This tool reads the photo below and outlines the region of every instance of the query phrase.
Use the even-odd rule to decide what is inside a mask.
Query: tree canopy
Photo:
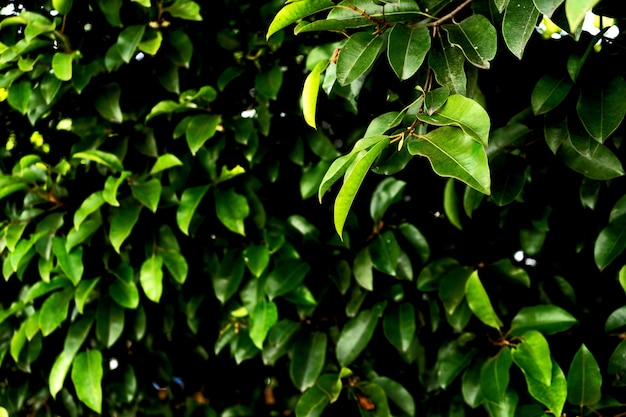
[[[208,2],[185,0],[11,0],[0,7],[0,261],[0,416],[279,416],[525,416],[623,415],[626,403],[626,196],[623,118],[626,114],[626,7],[621,0],[215,0]]]

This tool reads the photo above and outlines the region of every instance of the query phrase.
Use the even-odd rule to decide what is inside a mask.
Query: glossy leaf
[[[510,373],[510,367],[513,362],[511,351],[508,347],[504,347],[494,356],[486,360],[481,369],[480,376],[480,386],[482,394],[487,400],[496,404],[500,404],[505,401],[505,396],[509,385]]]
[[[55,236],[52,242],[52,250],[57,259],[59,265],[64,274],[71,280],[74,285],[77,285],[81,279],[84,271],[84,266],[82,257],[84,248],[80,247],[68,252],[65,243],[62,238]]]
[[[108,348],[112,347],[120,337],[124,329],[125,321],[124,309],[116,303],[107,298],[101,298],[98,303],[98,306],[96,312],[96,337]]]
[[[263,343],[270,329],[278,321],[278,310],[276,305],[273,301],[259,300],[250,315],[250,337],[255,345],[261,350],[263,347]]]
[[[399,259],[401,255],[401,249],[392,231],[385,231],[371,242],[368,247],[368,250],[372,264],[375,268],[384,273],[392,276],[396,276],[399,263]]]
[[[54,74],[59,80],[63,81],[67,81],[71,80],[72,76],[72,65],[74,54],[59,52],[54,54],[52,61],[52,67]]]
[[[139,217],[141,206],[130,206],[120,208],[112,219],[109,232],[109,238],[114,249],[119,253],[122,245],[124,242],[130,235]]]
[[[82,202],[79,208],[75,211],[73,221],[75,230],[78,230],[83,221],[91,214],[100,208],[105,202],[102,196],[102,192],[98,191],[93,193]]]
[[[594,259],[597,266],[600,270],[604,269],[616,259],[626,248],[626,216],[620,216],[603,229],[602,229],[595,242],[594,249]]]
[[[388,400],[390,400],[396,405],[405,413],[410,416],[415,416],[416,406],[413,397],[407,389],[399,383],[387,377],[377,377],[372,380],[373,383],[379,386],[383,389]]]
[[[157,210],[162,190],[161,182],[157,179],[153,179],[146,182],[138,184],[131,186],[131,191],[134,197],[141,203],[154,213]]]
[[[460,212],[459,208],[458,199],[455,188],[455,181],[453,178],[449,178],[446,182],[444,190],[444,211],[446,216],[450,223],[458,229],[462,231],[462,226],[460,216]]]
[[[170,13],[174,17],[194,21],[202,21],[202,17],[200,14],[200,5],[194,1],[188,0],[176,0],[170,5],[164,8],[164,10]]]
[[[341,332],[337,341],[336,352],[338,362],[342,366],[346,366],[353,362],[365,348],[368,344],[372,337],[378,321],[378,314],[373,310],[363,310],[355,317],[346,323]]]
[[[316,110],[321,79],[321,74],[325,71],[329,64],[329,61],[320,61],[308,75],[305,80],[302,95],[302,103],[304,119],[309,126],[316,128]]]
[[[535,6],[533,0],[517,0],[506,8],[503,19],[502,28],[502,34],[508,48],[518,59],[522,59],[522,56],[527,43],[535,31],[539,16],[539,11]]]
[[[121,162],[118,157],[114,154],[94,149],[81,152],[74,153],[71,157],[78,159],[83,159],[92,161],[105,166],[113,171],[123,171],[123,166]]]
[[[267,40],[275,33],[289,25],[305,17],[327,8],[333,7],[334,3],[329,0],[312,0],[314,1],[298,2],[289,3],[282,8],[281,8],[272,21],[267,31],[266,38]]]
[[[400,24],[395,24],[391,30],[388,36],[387,56],[390,65],[400,80],[405,80],[413,76],[421,66],[426,56],[430,49],[431,41],[429,31],[424,27],[416,27],[412,28],[406,25]]]
[[[602,380],[601,372],[598,363],[592,354],[583,343],[575,355],[571,363],[567,377],[567,399],[570,403],[581,407],[586,406],[592,406],[600,401],[602,394],[601,390]]]
[[[547,74],[538,80],[533,90],[531,96],[531,104],[534,114],[538,115],[546,113],[552,110],[562,103],[572,88],[573,84],[570,78],[566,76],[558,77]]]
[[[373,266],[371,257],[369,252],[366,247],[355,255],[354,262],[352,270],[354,277],[358,284],[363,288],[368,291],[373,291]]]
[[[384,333],[387,338],[399,351],[403,352],[408,350],[412,342],[417,329],[415,317],[415,311],[413,307],[410,303],[402,303],[388,309],[383,318],[383,327]]]
[[[304,279],[311,268],[311,266],[299,260],[294,259],[285,261],[272,270],[268,276],[265,286],[265,290],[270,299],[286,294],[298,286]]]
[[[106,120],[116,123],[122,123],[123,119],[123,114],[120,105],[121,89],[118,83],[112,83],[106,85],[101,88],[100,93],[96,98],[94,102],[95,107],[99,114]]]
[[[566,165],[588,178],[598,180],[606,180],[615,178],[624,175],[624,170],[620,161],[614,153],[607,147],[588,136],[583,136],[570,132],[570,136],[563,143],[559,151]]]
[[[194,214],[202,199],[210,187],[210,185],[200,186],[185,189],[182,193],[176,215],[176,220],[179,227],[182,232],[187,235],[189,234],[189,228]]]
[[[355,32],[348,40],[341,49],[337,61],[337,81],[342,85],[346,85],[351,83],[369,70],[384,47],[385,43],[382,37],[365,32]]]
[[[437,44],[431,49],[428,60],[428,64],[434,72],[437,82],[441,85],[448,88],[451,93],[465,95],[467,90],[467,78],[464,67],[465,61],[465,57],[460,49],[449,44],[441,35]]]
[[[474,14],[458,23],[453,25],[443,25],[442,27],[447,33],[450,44],[460,48],[469,62],[479,68],[488,69],[490,66],[490,62],[495,56],[497,48],[497,34],[495,29],[486,17],[479,14]]]
[[[47,336],[59,327],[66,319],[68,315],[69,304],[73,297],[73,288],[67,288],[60,291],[55,292],[46,299],[42,305],[39,316],[39,327],[43,336]]]
[[[459,266],[458,260],[448,257],[435,260],[424,267],[417,278],[417,288],[421,291],[433,291],[438,289],[442,280],[449,271]]]
[[[373,221],[376,223],[382,219],[386,211],[391,205],[400,201],[402,197],[402,193],[406,185],[406,182],[389,177],[382,180],[377,186],[373,193],[371,202],[370,203],[370,215]]]
[[[269,263],[270,259],[270,255],[268,247],[265,245],[250,245],[245,249],[243,253],[244,261],[246,265],[252,274],[258,278],[266,269]]]
[[[544,304],[535,306],[524,307],[516,314],[511,323],[511,327],[509,331],[509,336],[519,336],[530,330],[534,330],[539,331],[547,335],[563,332],[569,329],[578,322],[575,317],[560,307],[553,305]]]
[[[75,302],[76,310],[82,314],[84,314],[84,307],[93,295],[92,293],[96,288],[100,281],[100,277],[93,279],[81,280],[81,281],[75,290],[74,297]]]
[[[553,359],[551,368],[552,372],[550,384],[546,385],[540,381],[526,375],[526,379],[528,386],[528,391],[530,395],[543,404],[555,415],[561,415],[567,396],[567,382],[562,370]]]
[[[552,365],[550,351],[548,343],[544,336],[539,332],[535,330],[530,330],[521,335],[521,341],[512,352],[513,361],[517,364],[527,377],[538,381],[547,386],[551,386],[552,374]]]
[[[458,339],[446,342],[440,346],[437,356],[436,370],[437,382],[442,389],[448,388],[460,373],[469,366],[473,357],[477,354],[477,350],[474,346],[470,348],[466,346]]]
[[[509,389],[505,394],[503,400],[498,403],[491,402],[489,401],[485,403],[485,407],[488,411],[492,417],[512,417],[516,415],[516,411],[519,397],[516,391]],[[542,409],[541,411],[541,416],[545,415]],[[527,415],[526,413],[521,415]]]
[[[295,344],[289,370],[291,379],[296,387],[303,392],[314,385],[318,378],[324,366],[326,357],[327,335],[322,332],[312,332],[308,337],[302,338]]]
[[[142,263],[140,270],[140,282],[146,296],[153,302],[158,303],[161,297],[163,290],[163,272],[162,268],[163,264],[163,259],[159,256],[153,254]]]
[[[534,0],[535,5],[540,12],[544,15],[549,18],[565,0]]]
[[[27,113],[30,98],[31,94],[31,83],[28,81],[20,81],[20,82],[11,84],[11,85],[8,89],[8,95],[7,100],[8,104],[23,115]]]
[[[214,192],[216,208],[216,213],[219,220],[230,230],[235,233],[245,236],[245,231],[244,220],[250,215],[250,208],[247,200],[245,196],[237,193],[232,189],[230,188],[225,190],[215,189]]]
[[[621,77],[615,77],[607,82],[597,85],[592,84],[582,89],[576,107],[578,116],[589,134],[596,140],[602,143],[617,129],[622,122],[626,113],[626,104],[622,99],[626,93],[626,81]]]
[[[262,353],[263,363],[270,366],[273,366],[276,360],[286,353],[292,346],[294,339],[299,333],[301,327],[299,323],[285,319],[283,319],[271,328],[266,339]]]
[[[443,303],[445,309],[448,314],[453,314],[455,310],[463,300],[466,294],[466,285],[469,278],[474,272],[471,268],[465,267],[457,267],[448,271],[443,277],[439,286],[439,297]]]
[[[137,308],[140,300],[139,293],[137,286],[134,281],[127,281],[118,276],[109,288],[109,293],[112,299],[118,304],[123,307],[133,309]]]
[[[492,306],[490,299],[483,286],[478,275],[478,271],[474,271],[467,280],[465,288],[467,301],[470,308],[475,315],[485,324],[491,327],[498,329],[502,328],[502,323]]]
[[[330,401],[326,393],[316,386],[314,386],[309,389],[298,399],[295,408],[296,417],[317,417],[321,416],[325,408],[329,405]]]
[[[565,6],[565,11],[569,25],[570,32],[574,32],[582,23],[586,14],[600,1],[598,0],[567,0]]]
[[[102,407],[102,390],[101,383],[103,375],[102,355],[99,350],[92,349],[79,353],[76,357],[72,366],[71,377],[75,387],[78,398],[93,411],[100,414]]]
[[[217,115],[203,114],[199,115],[195,115],[190,118],[185,131],[186,140],[193,155],[197,153],[207,140],[211,138],[215,135],[218,126],[221,122],[221,117]]]
[[[162,171],[173,167],[182,165],[183,163],[179,158],[172,154],[166,153],[167,154],[160,155],[155,162],[149,173],[152,175]]]
[[[455,178],[485,194],[490,194],[490,188],[491,184],[486,154],[483,146],[465,134],[459,128],[445,126],[434,130],[407,144],[410,154],[424,156],[428,158],[435,172],[442,176]]]

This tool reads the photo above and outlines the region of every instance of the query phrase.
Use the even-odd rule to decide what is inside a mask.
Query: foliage
[[[625,405],[626,195],[624,191],[624,26],[626,11],[619,0],[344,0],[244,1],[141,0],[10,1],[0,9],[0,88],[3,145],[0,162],[2,283],[0,294],[0,415],[223,416],[273,415],[458,416],[620,415]],[[582,28],[589,11],[597,15],[596,34]]]

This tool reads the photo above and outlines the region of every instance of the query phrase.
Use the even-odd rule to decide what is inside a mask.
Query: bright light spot
[[[146,56],[141,52],[140,52],[135,56],[135,60],[137,61],[141,61]]]
[[[257,116],[257,112],[256,109],[248,109],[250,110],[245,110],[241,112],[241,117],[246,118],[254,118]]]
[[[109,362],[109,368],[110,370],[114,370],[118,368],[119,366],[119,361],[115,358],[111,358]]]
[[[36,131],[34,132],[33,132],[30,138],[31,145],[32,144],[36,146],[34,147],[41,147],[44,143],[44,139],[40,132]]]
[[[284,112],[280,112],[279,115],[279,117],[284,118],[286,117],[286,113]]]
[[[59,130],[71,131],[72,127],[72,120],[68,118],[67,118],[59,121],[56,128]]]
[[[0,9],[0,15],[5,16],[9,16],[17,14],[14,4],[10,4]]]
[[[86,33],[87,32],[91,31],[92,27],[93,26],[89,23],[88,23],[84,25],[83,29]]]
[[[434,217],[437,218],[442,218],[444,217],[442,213],[439,211],[435,211],[433,214]]]
[[[9,136],[9,137],[5,146],[5,149],[8,151],[12,150],[17,144],[16,134],[12,133]]]
[[[54,17],[59,15],[59,12],[56,10],[50,10],[50,15]]]
[[[517,262],[521,262],[524,258],[524,252],[520,250],[514,253],[513,257]]]
[[[531,258],[527,258],[524,260],[524,264],[528,266],[536,266],[537,262],[535,259]]]

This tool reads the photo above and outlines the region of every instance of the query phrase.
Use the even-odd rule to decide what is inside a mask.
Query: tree
[[[0,11],[0,113],[4,144],[0,161],[2,283],[0,287],[0,415],[179,415],[184,416],[317,415],[540,416],[545,414],[620,416],[625,405],[626,206],[624,174],[624,8],[620,1],[530,0],[378,0],[214,1],[205,4],[189,0],[41,1],[8,2]],[[586,16],[595,17],[595,25],[582,26]]]

